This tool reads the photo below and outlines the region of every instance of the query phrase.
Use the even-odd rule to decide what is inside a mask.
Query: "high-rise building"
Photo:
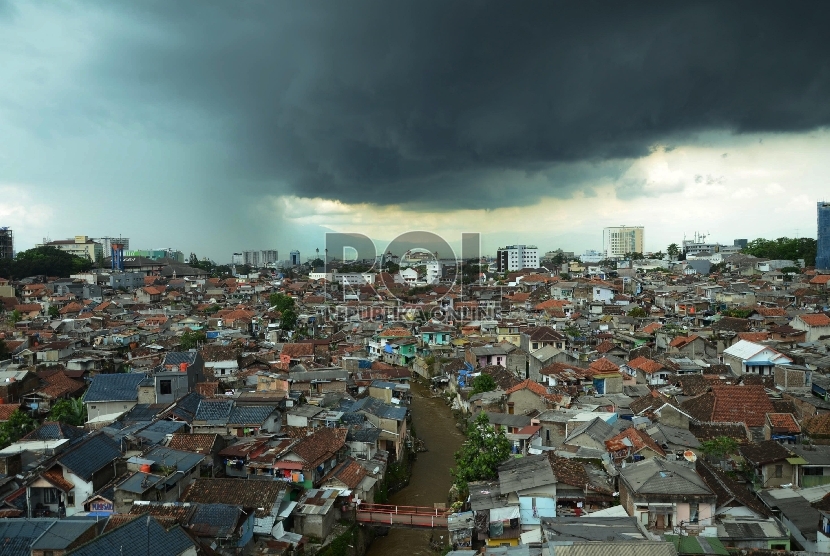
[[[517,271],[526,268],[539,268],[539,262],[538,248],[536,246],[516,245],[510,245],[498,249],[496,259],[498,272],[508,272]]]
[[[830,202],[817,202],[817,244],[816,269],[826,271],[830,271]]]
[[[256,250],[250,251],[244,251],[243,254],[244,264],[245,264],[252,268],[260,268],[261,264],[260,257],[260,251]]]
[[[232,255],[232,259],[231,264],[236,265],[242,265],[244,262],[244,258],[242,253],[238,253],[233,253]]]
[[[644,253],[644,226],[617,226],[604,228],[603,233],[603,250],[607,258],[620,258],[630,253]]]
[[[7,227],[0,227],[0,259],[12,259],[14,256],[13,233],[12,229]]]
[[[741,248],[739,249],[743,249],[747,248],[748,243],[748,239],[734,239],[733,244],[735,246]]]
[[[300,251],[298,250],[294,250],[290,252],[290,262],[291,266],[298,266],[301,264],[300,259]]]
[[[278,250],[261,250],[261,262],[263,266],[273,265],[273,264],[277,263],[278,259]]]

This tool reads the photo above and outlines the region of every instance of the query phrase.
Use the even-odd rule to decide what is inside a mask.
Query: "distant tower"
[[[12,229],[7,227],[0,227],[0,259],[11,259],[14,257],[13,234]]]
[[[124,251],[126,242],[122,242],[119,238],[113,238],[110,240],[111,254],[111,269],[114,271],[124,271]]]
[[[830,271],[830,202],[817,202],[817,243],[816,270]]]
[[[290,260],[291,266],[298,266],[301,264],[300,259],[300,251],[298,250],[294,250],[290,252]]]

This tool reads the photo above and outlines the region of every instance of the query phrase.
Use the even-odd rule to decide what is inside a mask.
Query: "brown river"
[[[413,381],[411,411],[416,436],[423,440],[428,451],[420,453],[414,463],[410,483],[406,488],[390,496],[389,504],[432,507],[435,502],[446,503],[448,491],[451,485],[450,468],[454,466],[454,455],[464,440],[464,436],[456,427],[451,410],[441,398],[431,398],[428,388]],[[387,536],[375,538],[366,556],[428,556],[435,556],[436,552],[431,550],[429,542],[432,531],[403,528],[391,528]],[[447,542],[447,530],[434,529],[436,538],[442,534]]]

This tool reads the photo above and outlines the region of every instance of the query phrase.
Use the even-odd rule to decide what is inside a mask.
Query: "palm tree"
[[[679,249],[678,245],[675,243],[671,243],[667,248],[667,253],[669,256],[671,261],[672,260],[676,260],[680,250]]]

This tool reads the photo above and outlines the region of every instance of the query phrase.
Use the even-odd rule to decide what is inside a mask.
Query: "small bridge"
[[[404,506],[377,504],[360,504],[356,509],[355,518],[357,522],[377,525],[394,526],[403,526],[429,528],[447,528],[449,510],[415,506]]]

